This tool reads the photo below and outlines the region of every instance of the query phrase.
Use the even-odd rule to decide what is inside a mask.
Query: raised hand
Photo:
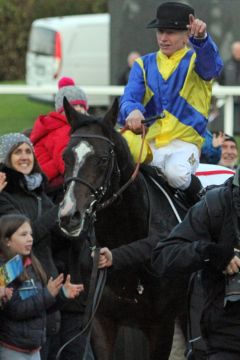
[[[53,297],[56,297],[61,289],[64,278],[63,274],[61,274],[55,279],[54,280],[51,276],[50,278],[47,285],[48,290]]]
[[[13,292],[13,288],[9,288],[1,286],[0,289],[0,301],[2,298],[3,302],[6,302],[11,299]]]
[[[4,172],[0,172],[0,192],[6,187],[7,183],[6,178],[6,174]]]
[[[189,25],[187,26],[189,30],[190,34],[190,36],[192,36],[196,38],[202,39],[205,37],[206,33],[207,25],[202,20],[198,19],[195,18],[194,15],[190,14],[189,17]]]
[[[72,299],[76,297],[80,294],[80,292],[84,291],[84,287],[83,284],[73,284],[71,283],[71,279],[70,275],[67,275],[66,280],[63,286],[63,290],[65,295],[67,298]]]
[[[223,142],[224,144],[225,138],[225,134],[221,131],[220,130],[219,134],[213,133],[213,137],[212,144],[214,148],[222,146]]]

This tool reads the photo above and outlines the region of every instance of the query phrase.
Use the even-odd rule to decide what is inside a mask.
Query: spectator
[[[238,161],[238,146],[236,141],[234,137],[227,135],[226,134],[225,139],[222,145],[222,152],[221,157],[219,163],[219,165],[221,165],[231,169],[236,169]]]
[[[197,194],[202,185],[193,175],[198,167],[199,159],[199,151],[204,140],[210,104],[212,79],[218,76],[223,65],[216,46],[208,33],[206,24],[201,20],[194,17],[194,10],[191,6],[176,2],[167,2],[160,5],[157,10],[157,17],[147,27],[157,29],[157,39],[160,51],[146,55],[136,60],[131,70],[128,83],[120,102],[120,122],[136,134],[142,133],[142,121],[146,117],[150,117],[164,112],[164,119],[158,119],[149,126],[145,145],[152,154],[151,164],[160,168],[171,186],[186,191],[191,203],[198,199]],[[190,43],[192,49],[186,47]]]
[[[205,295],[203,309],[201,313],[201,325],[202,335],[207,347],[207,352],[205,359],[212,360],[240,360],[240,289],[239,272],[240,268],[239,247],[240,190],[239,167],[233,177],[227,181],[227,185],[209,191],[203,199],[191,208],[181,224],[175,227],[165,241],[159,242],[153,253],[153,267],[159,276],[170,280],[187,276],[201,269],[201,277]]]
[[[229,60],[225,62],[222,74],[221,75],[218,80],[220,85],[233,86],[240,86],[240,41],[237,41],[232,44],[231,49],[231,57]],[[234,96],[234,128],[236,133],[240,132],[239,122],[240,124],[240,96]]]
[[[46,115],[40,115],[35,122],[30,135],[30,138],[34,146],[35,154],[42,170],[48,178],[49,182],[47,192],[54,202],[58,203],[61,201],[63,186],[64,163],[62,157],[63,151],[69,140],[69,135],[70,127],[64,113],[63,104],[63,98],[66,97],[76,110],[82,113],[87,113],[88,107],[87,99],[85,93],[78,87],[74,83],[73,79],[66,77],[60,79],[58,84],[59,90],[56,95],[55,100],[55,111],[51,112]]]
[[[127,62],[127,67],[123,72],[119,78],[118,83],[118,85],[126,85],[128,81],[130,72],[131,69],[135,60],[141,56],[139,52],[135,51],[128,53]]]
[[[34,240],[33,245],[34,252],[41,263],[48,277],[55,277],[59,274],[54,263],[51,246],[57,252],[59,247],[63,245],[63,238],[59,233],[57,219],[58,209],[47,196],[44,191],[44,187],[45,179],[40,169],[33,152],[33,146],[29,138],[22,134],[18,133],[10,133],[0,137],[0,171],[5,174],[5,179],[2,175],[2,183],[6,182],[5,186],[0,195],[0,216],[16,213],[25,215],[32,221],[33,235]],[[52,337],[58,333],[60,325],[60,312],[55,312],[48,315],[47,328],[47,342],[45,346],[42,350],[42,360],[47,359],[47,348],[51,343]]]
[[[23,273],[13,282],[14,290],[12,298],[5,304],[1,314],[0,341],[0,356],[1,360],[40,360],[40,348],[44,343],[46,334],[45,333],[46,311],[51,309],[56,301],[56,297],[61,297],[64,303],[64,298],[75,298],[83,289],[83,285],[71,285],[69,275],[62,287],[63,274],[59,275],[54,281],[52,277],[47,281],[46,275],[42,267],[31,251],[33,243],[32,232],[31,226],[28,218],[21,214],[3,215],[0,220],[0,239],[1,263],[8,261],[17,254],[23,257],[24,267]]]
[[[72,279],[76,283],[81,283],[82,279],[79,271],[80,243],[79,239],[73,241],[65,238],[59,230],[58,221],[58,206],[53,204],[49,197],[45,194],[44,187],[46,180],[40,169],[33,152],[33,146],[29,138],[23,134],[17,133],[13,133],[4,135],[0,137],[0,170],[6,174],[6,178],[2,177],[2,182],[7,181],[7,184],[0,194],[0,216],[10,213],[19,213],[24,214],[30,218],[33,230],[33,248],[34,252],[41,263],[48,277],[57,277],[58,271],[66,274],[70,274]],[[85,292],[79,297],[69,302],[64,307],[62,312],[61,333],[59,335],[60,323],[60,315],[58,311],[48,316],[47,329],[47,342],[41,351],[42,360],[48,359],[48,351],[56,337],[64,342],[78,333],[81,328],[83,315],[85,308]],[[69,346],[65,348],[66,357],[70,360],[79,358],[79,349],[82,344],[82,337],[77,337],[76,341]],[[94,359],[90,349],[89,348],[87,360]],[[54,353],[55,349],[51,353],[53,359],[55,358]]]

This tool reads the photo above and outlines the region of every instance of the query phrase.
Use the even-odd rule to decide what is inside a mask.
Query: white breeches
[[[191,180],[191,174],[194,174],[199,164],[199,151],[197,146],[191,143],[188,143],[181,140],[174,140],[164,147],[156,148],[153,141],[149,143],[153,153],[153,161],[149,164],[160,168],[167,179],[169,184],[174,188],[178,188],[184,190],[188,188],[190,184]]]

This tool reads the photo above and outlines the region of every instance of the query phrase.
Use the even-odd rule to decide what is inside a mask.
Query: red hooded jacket
[[[51,112],[46,115],[40,115],[35,122],[31,133],[30,138],[34,146],[35,154],[43,172],[47,175],[50,183],[54,183],[56,179],[60,177],[63,182],[64,167],[64,163],[62,157],[62,153],[69,141],[70,137],[70,126],[67,121],[66,116],[57,112]],[[59,181],[55,182],[59,184]]]

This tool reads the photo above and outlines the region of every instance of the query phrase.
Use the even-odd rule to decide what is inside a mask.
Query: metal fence
[[[224,121],[223,128],[224,132],[230,135],[234,135],[234,105],[233,96],[240,96],[240,86],[220,86],[216,83],[213,87],[213,94],[217,99],[221,99],[224,107]],[[54,94],[58,91],[57,86],[40,86],[18,85],[0,85],[0,94],[24,94],[28,95],[41,94]],[[98,96],[106,95],[109,96],[117,96],[122,95],[124,88],[123,86],[80,86],[90,97],[91,95]]]

